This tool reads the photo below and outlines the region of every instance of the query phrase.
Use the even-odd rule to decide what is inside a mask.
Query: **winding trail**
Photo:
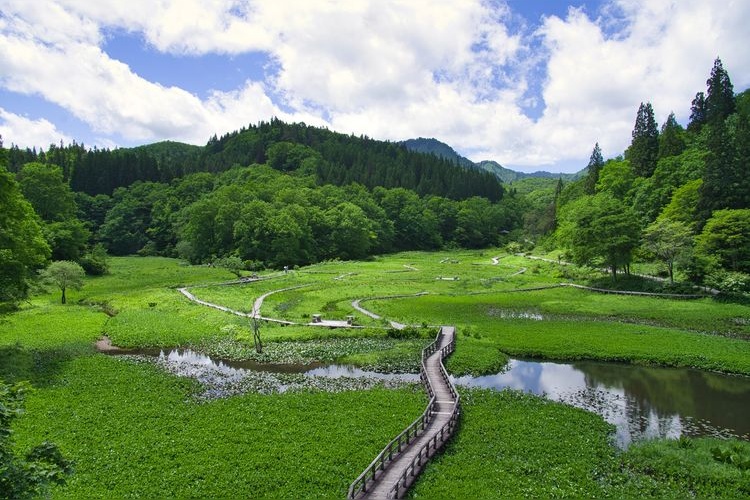
[[[460,397],[450,379],[442,360],[455,350],[455,326],[442,326],[435,340],[422,351],[420,378],[430,400],[424,412],[381,451],[370,464],[350,485],[347,498],[352,500],[398,498],[403,497],[432,456],[447,442],[455,431],[460,414]],[[254,300],[251,312],[247,313],[198,299],[185,287],[178,289],[180,293],[195,303],[240,316],[289,325],[301,325],[294,322],[262,316],[261,311],[264,300],[273,294],[306,287],[312,284],[302,284],[268,292]],[[689,295],[620,291],[595,288],[571,283],[560,283],[551,285],[524,289],[507,290],[508,293],[566,287],[576,288],[600,293],[671,298],[702,298],[706,295]],[[352,308],[364,315],[375,320],[383,320],[382,316],[362,306],[362,302],[369,300],[381,300],[424,296],[429,292],[362,298],[351,301]],[[318,321],[305,325],[353,328],[350,323],[338,321]],[[565,265],[570,263],[545,258],[518,254],[527,258]],[[407,325],[389,320],[390,327],[403,330]],[[337,281],[356,273],[346,273],[332,279]],[[498,266],[501,256],[492,257],[492,265]],[[521,275],[528,270],[524,267],[509,276]],[[403,265],[409,271],[419,271],[412,265]]]
[[[196,303],[242,317],[253,318],[275,323],[289,325],[296,325],[299,323],[274,318],[264,317],[260,315],[260,309],[265,298],[275,293],[303,287],[309,285],[298,285],[300,286],[290,287],[273,291],[263,295],[254,301],[252,313],[247,313],[216,304],[201,300],[196,297],[185,287],[179,288],[178,291],[190,300]]]

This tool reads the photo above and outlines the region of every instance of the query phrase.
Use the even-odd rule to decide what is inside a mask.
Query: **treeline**
[[[543,240],[549,247],[560,246],[566,250],[569,258],[581,264],[600,265],[610,268],[614,279],[618,270],[627,273],[633,259],[661,261],[666,274],[672,278],[676,269],[693,282],[705,282],[723,288],[750,291],[750,140],[750,91],[735,95],[729,75],[718,58],[707,81],[707,92],[698,92],[691,105],[691,120],[685,129],[677,123],[672,113],[660,128],[654,118],[654,111],[650,103],[642,103],[637,112],[630,146],[623,156],[604,161],[598,143],[593,149],[586,177],[565,185],[553,184],[526,197],[531,207],[525,215],[525,229],[534,239]]]
[[[87,149],[83,144],[59,145],[50,145],[49,150],[21,149],[14,145],[7,151],[8,170],[17,174],[28,162],[60,166],[64,179],[75,192],[83,192],[91,195],[104,194],[111,195],[116,188],[127,186],[137,181],[167,182],[191,172],[200,171],[198,160],[203,148],[169,141],[139,147],[110,150],[97,148]]]
[[[421,196],[434,195],[459,200],[480,196],[496,202],[504,196],[501,182],[490,173],[459,167],[454,163],[433,155],[412,152],[399,144],[342,134],[303,124],[287,124],[276,119],[226,134],[220,138],[212,137],[204,148],[173,142],[163,142],[140,147],[111,150],[94,148],[89,150],[79,144],[52,146],[45,152],[11,146],[8,152],[8,169],[16,174],[27,163],[36,162],[61,166],[64,178],[74,190],[94,196],[100,194],[111,195],[117,187],[126,187],[137,181],[168,182],[191,173],[202,172],[221,173],[233,167],[267,163],[275,169],[287,172],[301,170],[304,175],[314,175],[318,184],[346,185],[355,182],[372,189],[377,186],[389,188],[401,187],[414,191]]]
[[[170,184],[138,182],[127,188],[118,188],[109,201],[111,206],[101,220],[103,198],[80,196],[81,217],[93,228],[97,238],[115,255],[131,254],[180,256],[194,263],[209,262],[221,257],[238,256],[251,268],[302,265],[326,259],[360,259],[373,254],[402,250],[429,250],[451,245],[475,248],[498,244],[503,233],[514,229],[521,222],[512,198],[500,204],[478,197],[458,201],[436,196],[421,197],[408,189],[375,187],[372,191],[359,184],[317,186],[313,176],[290,176],[264,165],[254,165],[249,167],[235,167],[220,174],[199,173],[188,175]]]

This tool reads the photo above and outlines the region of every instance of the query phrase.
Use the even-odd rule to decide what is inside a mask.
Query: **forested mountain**
[[[400,142],[410,150],[423,153],[432,154],[467,168],[473,168],[482,171],[489,172],[506,184],[522,179],[529,178],[545,178],[569,180],[574,180],[582,176],[586,170],[573,174],[564,174],[541,171],[530,173],[518,172],[504,167],[498,163],[492,160],[486,160],[475,163],[468,159],[460,155],[452,148],[448,145],[433,138],[421,138],[411,139]]]
[[[472,161],[458,154],[453,148],[446,144],[433,138],[424,138],[420,137],[416,139],[410,139],[400,142],[408,149],[412,151],[431,154],[456,163],[466,168],[472,168],[476,166]]]
[[[327,258],[360,259],[376,253],[416,249],[436,249],[448,245],[475,248],[499,244],[504,236],[520,226],[522,207],[514,196],[505,197],[501,182],[490,174],[460,167],[445,159],[407,150],[403,145],[340,134],[323,129],[273,120],[210,139],[204,148],[171,142],[117,150],[86,149],[82,144],[52,146],[46,151],[2,149],[2,176],[0,187],[20,226],[1,219],[0,250],[5,276],[0,276],[0,301],[23,296],[27,274],[50,259],[79,261],[91,272],[101,272],[104,251],[117,255],[129,254],[179,256],[197,263],[223,258],[240,259],[247,268],[308,264]]]
[[[480,195],[496,202],[502,198],[503,190],[500,182],[488,173],[458,167],[450,161],[430,155],[413,152],[399,144],[337,133],[303,124],[287,124],[275,119],[217,137],[212,137],[204,148],[173,142],[165,142],[133,148],[87,150],[83,145],[51,146],[48,151],[24,150],[12,146],[8,152],[8,169],[17,173],[25,163],[34,162],[59,165],[73,190],[93,195],[102,194],[111,195],[115,188],[128,186],[136,181],[167,182],[194,172],[222,172],[236,165],[267,164],[278,170],[289,172],[298,170],[315,176],[319,184],[343,185],[354,182],[370,187],[403,187],[424,195],[432,194],[458,200]]]

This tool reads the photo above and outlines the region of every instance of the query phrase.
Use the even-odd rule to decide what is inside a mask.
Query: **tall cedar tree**
[[[685,150],[686,146],[683,136],[684,132],[683,128],[677,123],[673,111],[668,117],[662,127],[659,139],[659,150],[658,159],[679,155]]]
[[[724,209],[740,209],[750,207],[750,176],[748,160],[745,156],[748,152],[750,139],[750,125],[746,113],[739,113],[734,127],[725,119],[735,112],[736,106],[732,83],[728,74],[723,68],[721,60],[717,58],[712,69],[710,77],[707,81],[708,93],[706,100],[706,112],[708,132],[706,167],[700,192],[698,211],[698,227],[702,228],[706,221],[710,218],[713,211]]]
[[[632,142],[627,154],[629,160],[635,174],[641,177],[650,177],[655,170],[658,156],[659,144],[658,135],[659,137],[658,128],[651,103],[641,103],[638,111],[634,129],[632,133]]]
[[[599,144],[597,142],[591,154],[587,168],[588,172],[585,183],[585,192],[588,194],[594,194],[597,182],[598,182],[600,172],[604,164],[604,162]]]
[[[690,120],[687,129],[691,132],[698,133],[706,122],[706,101],[704,92],[698,92],[692,102]]]
[[[710,77],[707,81],[707,95],[705,103],[706,119],[707,123],[714,124],[722,122],[735,111],[735,98],[731,81],[727,71],[724,70],[721,60],[717,57],[713,66]]]
[[[698,228],[700,229],[711,216],[713,211],[722,209],[743,208],[748,195],[742,188],[747,185],[746,178],[742,178],[742,163],[737,157],[735,143],[725,123],[710,125],[707,145],[709,153],[706,158],[706,166],[700,193],[698,209]]]

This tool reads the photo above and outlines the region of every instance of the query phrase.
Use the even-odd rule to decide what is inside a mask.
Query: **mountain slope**
[[[586,172],[584,170],[574,174],[556,173],[541,171],[530,173],[518,172],[504,167],[495,161],[491,160],[486,160],[475,163],[468,159],[460,155],[450,146],[434,138],[421,138],[407,140],[400,142],[410,150],[422,153],[432,154],[439,157],[456,163],[465,168],[471,168],[488,172],[492,174],[505,183],[511,183],[518,180],[531,177],[542,178],[561,178],[567,181],[577,179]]]

